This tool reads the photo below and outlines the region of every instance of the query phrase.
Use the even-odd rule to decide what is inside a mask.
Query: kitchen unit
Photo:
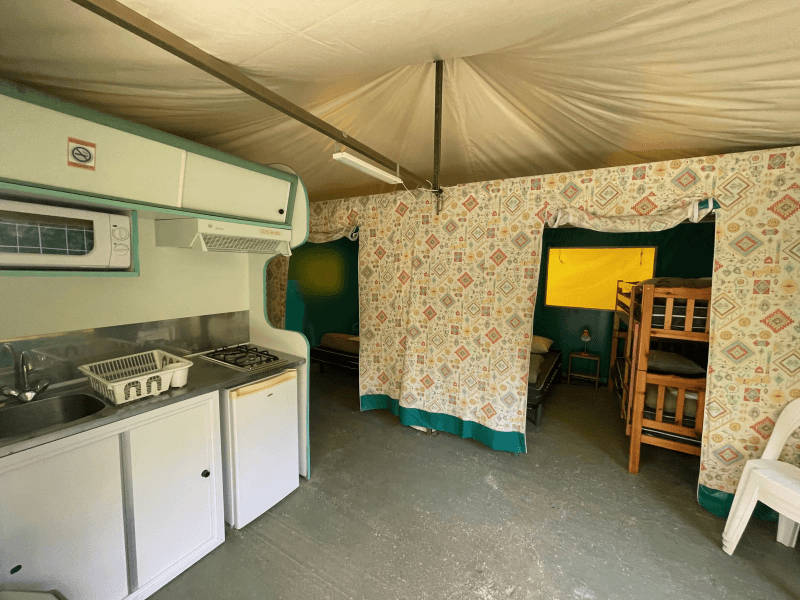
[[[281,354],[258,374],[197,358],[190,369],[188,385],[157,396],[116,406],[105,400],[103,410],[68,424],[25,433],[0,430],[0,584],[40,590],[57,589],[71,600],[103,600],[138,599],[147,597],[224,541],[224,468],[220,419],[221,391],[248,388],[252,378],[281,381],[272,390],[282,392],[284,402],[268,405],[283,412],[283,436],[272,436],[255,427],[255,443],[268,446],[269,459],[282,467],[291,486],[273,488],[288,493],[298,486],[296,401],[296,370],[305,366],[305,358]],[[274,474],[267,472],[249,482],[270,489]],[[17,406],[0,408],[0,420],[7,420],[8,411],[17,410]],[[247,446],[244,458],[265,456]],[[80,383],[79,392],[91,393],[87,385]],[[50,401],[47,397],[22,407]]]
[[[116,406],[106,401],[96,412],[76,413],[70,423],[50,423],[30,432],[0,425],[0,584],[35,590],[57,589],[71,600],[113,600],[147,597],[224,541],[224,498],[220,390],[244,390],[250,384],[288,370],[296,375],[282,381],[280,462],[293,490],[311,472],[308,433],[308,343],[300,333],[275,329],[266,317],[266,265],[273,257],[305,242],[308,231],[308,200],[299,177],[289,169],[267,167],[0,81],[0,108],[7,117],[0,124],[0,199],[131,216],[131,267],[128,271],[0,269],[0,277],[14,277],[13,285],[0,285],[0,341],[19,345],[35,360],[34,370],[52,386],[28,406],[55,400],[63,385],[80,385],[85,404],[91,392],[84,382],[70,381],[80,363],[70,362],[77,355],[105,359],[156,348],[161,341],[171,353],[175,336],[191,335],[183,356],[216,347],[205,342],[220,340],[232,345],[246,340],[271,350],[278,359],[255,373],[193,358],[186,387]],[[190,245],[156,243],[158,221],[179,220],[205,225],[230,224]],[[254,227],[275,239],[260,243],[261,254],[251,253],[245,243],[229,249],[231,237],[254,237],[241,232]],[[90,349],[69,350],[89,335],[99,347],[123,354],[99,357]],[[25,412],[12,401],[0,396],[0,416]],[[77,168],[66,154],[78,146],[90,164]],[[0,359],[0,381],[8,384],[8,363]],[[141,326],[141,338],[128,329]],[[47,363],[63,357],[63,364]]]

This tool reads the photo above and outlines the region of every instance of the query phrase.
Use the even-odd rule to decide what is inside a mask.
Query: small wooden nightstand
[[[572,377],[591,380],[595,382],[595,389],[597,389],[599,385],[600,357],[601,356],[581,351],[578,351],[569,353],[568,375],[567,384],[569,384]],[[572,366],[573,358],[578,358],[592,361],[596,361],[596,371],[594,375],[579,372],[573,373]]]

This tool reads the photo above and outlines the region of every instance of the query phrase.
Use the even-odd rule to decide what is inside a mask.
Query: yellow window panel
[[[627,248],[549,248],[546,294],[546,305],[605,310],[614,310],[617,280],[638,282],[653,277],[656,247],[629,247]]]

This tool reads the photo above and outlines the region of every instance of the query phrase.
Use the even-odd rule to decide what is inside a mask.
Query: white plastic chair
[[[789,547],[795,547],[800,526],[800,468],[787,463],[777,461],[787,439],[795,429],[800,426],[800,399],[796,399],[784,408],[779,417],[761,459],[750,459],[746,464],[736,492],[723,535],[723,549],[727,554],[732,555],[745,529],[757,502],[760,501],[779,513],[777,541]]]

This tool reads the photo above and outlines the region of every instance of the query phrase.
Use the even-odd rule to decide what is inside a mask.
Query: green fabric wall
[[[563,351],[566,356],[569,352],[583,349],[580,335],[584,327],[588,327],[593,338],[588,344],[588,350],[601,356],[600,375],[604,381],[608,374],[613,326],[613,311],[605,311],[545,306],[545,293],[547,277],[547,260],[549,248],[562,247],[612,247],[657,246],[655,275],[688,278],[712,276],[714,245],[714,223],[697,224],[682,224],[666,231],[654,233],[606,233],[577,228],[544,228],[542,254],[543,258],[534,317],[533,333],[553,339],[555,347]],[[594,364],[588,361],[575,361],[574,370],[594,370]],[[565,373],[569,362],[565,358],[563,365]]]
[[[302,331],[308,338],[312,347],[319,345],[322,335],[329,332],[353,333],[358,324],[358,243],[345,238],[322,244],[307,243],[294,250],[290,259],[288,278],[297,282],[296,288],[292,285],[292,293],[288,294],[286,314],[287,329],[301,331],[296,324],[303,323]]]

